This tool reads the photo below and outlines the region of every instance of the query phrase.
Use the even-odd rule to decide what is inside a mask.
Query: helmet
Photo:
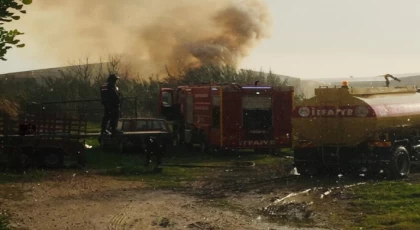
[[[348,86],[348,81],[343,81],[342,84],[342,86]]]
[[[119,79],[120,77],[115,74],[110,74],[107,80],[108,82],[113,81],[115,81]]]

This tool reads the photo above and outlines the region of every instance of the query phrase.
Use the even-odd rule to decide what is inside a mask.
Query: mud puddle
[[[353,184],[326,188],[322,187],[316,187],[299,192],[289,194],[281,198],[274,199],[274,201],[260,210],[262,214],[272,219],[279,219],[285,221],[289,221],[310,222],[314,221],[317,215],[318,215],[316,205],[317,203],[322,202],[322,200],[329,196],[335,196],[342,193],[346,189],[351,187],[364,185],[366,183],[359,183]]]

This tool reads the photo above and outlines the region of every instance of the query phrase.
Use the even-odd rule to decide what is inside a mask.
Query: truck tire
[[[18,148],[14,150],[12,155],[12,159],[11,164],[12,162],[12,168],[15,168],[18,172],[22,172],[30,166],[32,162],[30,156],[25,152],[21,150],[23,149]]]
[[[388,167],[389,173],[389,177],[393,179],[398,179],[402,178],[407,177],[410,171],[410,157],[408,152],[405,147],[401,146],[399,146],[395,148],[391,154],[391,158],[389,164],[389,169]]]

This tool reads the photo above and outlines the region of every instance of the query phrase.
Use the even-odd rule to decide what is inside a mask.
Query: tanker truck
[[[410,87],[396,87],[348,88],[344,87],[336,88],[322,87],[315,89],[315,96],[299,103],[292,112],[292,123],[294,131],[294,164],[301,175],[312,175],[326,169],[333,172],[355,170],[364,174],[384,173],[390,178],[399,178],[406,177],[410,171],[410,164],[420,159],[420,94],[414,85]]]

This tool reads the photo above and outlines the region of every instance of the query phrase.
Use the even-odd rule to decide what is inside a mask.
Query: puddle
[[[313,207],[314,202],[321,200],[328,196],[331,196],[336,190],[341,191],[344,189],[356,186],[364,185],[366,183],[359,183],[355,184],[347,185],[339,187],[333,187],[329,188],[317,187],[309,189],[299,192],[295,193],[291,193],[281,198],[276,199],[269,205],[265,207],[261,210],[264,215],[271,217],[279,217],[288,220],[311,221],[315,215]]]
[[[307,189],[307,190],[297,193],[292,193],[280,199],[275,200],[274,203],[275,204],[279,204],[279,203],[283,204],[287,203],[296,202],[302,203],[303,202],[311,202],[313,199],[313,193],[309,193],[313,190],[311,189]]]
[[[312,206],[315,194],[312,189],[308,189],[301,192],[296,193],[292,193],[282,198],[276,199],[273,203],[266,207],[262,210],[265,215],[272,217],[280,217],[284,219],[291,220],[310,220],[312,217],[314,212],[311,206]]]

